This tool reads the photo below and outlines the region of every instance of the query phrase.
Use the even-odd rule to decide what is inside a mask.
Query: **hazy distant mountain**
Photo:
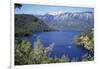
[[[94,13],[92,12],[76,12],[72,13],[59,11],[57,12],[51,12],[44,15],[40,15],[36,17],[39,17],[41,19],[52,28],[57,30],[61,30],[65,31],[68,30],[72,30],[83,31],[88,29],[92,27],[93,27],[94,21]]]

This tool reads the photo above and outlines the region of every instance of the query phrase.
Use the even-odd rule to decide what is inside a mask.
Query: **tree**
[[[80,46],[81,46],[87,50],[87,51],[82,57],[82,61],[92,61],[94,58],[94,41],[93,32],[94,34],[93,27],[92,29],[82,34],[78,37],[75,39],[75,43],[79,45]]]
[[[21,65],[25,64],[23,65],[28,64],[32,64],[33,62],[32,63],[33,57],[33,52],[34,54],[33,49],[32,50],[30,46],[32,45],[26,40],[16,40],[15,47],[15,65]]]
[[[92,54],[87,53],[82,56],[82,61],[90,61],[94,60],[94,56],[90,55]]]
[[[94,42],[93,31],[94,33],[93,29],[90,30],[84,33],[77,37],[76,36],[75,43],[77,44],[84,47],[85,49],[90,50],[94,50]]]
[[[23,4],[20,4],[16,3],[15,6],[15,8],[17,8],[21,9],[22,5]]]
[[[49,46],[44,48],[42,43],[40,39],[40,37],[37,37],[36,41],[34,41],[34,46],[33,47],[35,48],[31,48],[31,46],[30,42],[25,39],[23,40],[16,40],[15,43],[15,65],[19,65],[34,64],[39,64],[52,63],[56,63],[60,62],[58,63],[64,62],[68,62],[69,61],[68,57],[64,56],[63,56],[60,58],[55,58],[57,57],[53,58],[48,56],[48,52],[50,54],[55,44],[53,43],[49,45]]]

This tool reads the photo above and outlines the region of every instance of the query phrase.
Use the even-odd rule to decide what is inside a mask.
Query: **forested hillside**
[[[32,15],[26,14],[15,14],[15,36],[27,36],[32,33],[35,32],[41,32],[50,31],[53,29],[49,29],[51,28],[43,22],[43,21]]]
[[[93,50],[94,48],[94,44],[93,33],[94,33],[93,29],[92,29],[88,31],[84,33],[83,33],[78,37],[76,38],[75,42],[79,45],[81,45],[88,50]]]
[[[75,43],[80,46],[87,50],[86,54],[84,55],[83,56],[82,61],[90,61],[94,59],[94,29],[93,28],[89,30],[88,31],[83,33],[75,39]]]

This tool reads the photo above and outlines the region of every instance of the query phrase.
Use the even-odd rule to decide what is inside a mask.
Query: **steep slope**
[[[30,34],[34,32],[39,32],[46,31],[50,31],[51,29],[47,26],[49,25],[46,25],[43,21],[32,15],[26,14],[15,14],[15,35],[18,36],[25,36]]]
[[[66,31],[67,30],[71,30],[84,31],[91,28],[92,26],[93,28],[94,20],[94,16],[93,12],[77,12],[71,13],[66,12],[56,15],[49,13],[51,14],[47,14],[39,16],[39,18],[45,21],[48,25],[54,29],[59,30]]]

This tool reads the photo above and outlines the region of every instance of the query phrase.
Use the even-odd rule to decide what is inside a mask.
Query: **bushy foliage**
[[[77,44],[84,47],[85,49],[89,50],[93,50],[94,48],[94,44],[93,33],[93,29],[92,29],[88,31],[84,33],[83,33],[78,37],[75,39],[76,44]]]
[[[82,61],[90,61],[94,60],[94,40],[93,33],[94,35],[93,27],[92,29],[86,32],[81,34],[80,36],[75,39],[75,43],[79,45],[80,46],[81,46],[87,50],[87,51],[82,57]]]
[[[67,62],[70,60],[65,56],[60,57],[62,58],[58,58],[54,57],[56,58],[48,57],[47,54],[50,53],[51,53],[53,46],[54,48],[54,43],[50,44],[48,47],[44,48],[39,38],[39,36],[36,41],[34,43],[34,47],[32,50],[31,45],[27,40],[16,40],[15,45],[16,43],[15,48],[15,65],[19,65],[34,64],[39,64],[52,63],[56,63],[60,62],[59,63],[63,62]]]
[[[34,52],[33,51],[30,47],[30,43],[25,40],[16,40],[15,45],[16,43],[15,48],[15,65],[19,65],[28,64],[32,63],[32,56]]]
[[[88,53],[84,54],[82,57],[82,61],[90,61],[94,60],[94,56]]]

